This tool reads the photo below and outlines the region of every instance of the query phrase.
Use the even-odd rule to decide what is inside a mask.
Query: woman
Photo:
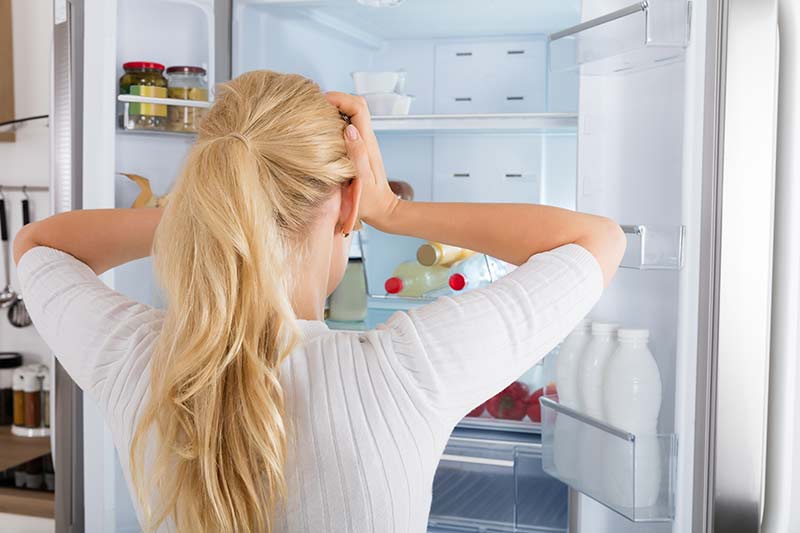
[[[104,409],[145,530],[214,531],[425,531],[434,471],[452,428],[468,411],[507,385],[552,349],[591,308],[618,266],[625,245],[619,226],[606,219],[538,205],[440,204],[401,201],[391,193],[364,100],[340,93],[325,94],[303,77],[263,71],[247,73],[221,87],[165,209],[76,211],[28,225],[15,240],[15,257],[26,303],[37,327],[72,377]],[[330,331],[322,320],[324,301],[343,277],[353,228],[361,220],[382,231],[449,243],[482,252],[522,266],[492,286],[391,316],[386,324],[366,333]],[[168,306],[164,312],[132,301],[104,286],[96,274],[152,253]],[[349,127],[339,113],[350,116]]]

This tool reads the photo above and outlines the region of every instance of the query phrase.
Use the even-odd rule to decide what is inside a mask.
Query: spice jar
[[[38,373],[36,368],[31,368],[25,373],[24,388],[24,426],[27,428],[37,428],[41,426],[41,394],[43,377]]]
[[[20,367],[14,370],[12,379],[13,409],[13,425],[18,426],[24,426],[25,415],[24,408],[24,393],[25,375],[26,371],[25,367]]]
[[[171,66],[166,71],[168,82],[168,98],[208,102],[208,91],[206,81],[206,70],[201,67],[193,66]],[[205,109],[200,107],[169,105],[168,113],[167,129],[171,131],[190,132],[196,132],[200,121],[204,115]]]
[[[42,463],[41,459],[35,459],[28,462],[25,469],[26,487],[29,489],[33,489],[37,490],[41,489],[44,483]]]
[[[20,354],[11,352],[2,352],[0,355],[0,425],[10,425],[13,421],[13,380],[14,370],[22,365],[22,358]]]
[[[122,64],[125,74],[120,78],[119,89],[121,95],[128,95],[159,98],[167,98],[167,81],[163,74],[164,66],[158,63],[138,61]],[[120,126],[126,129],[138,129],[165,130],[167,118],[167,106],[162,104],[132,102],[123,104],[120,119]]]
[[[45,374],[42,382],[42,397],[43,425],[44,427],[49,428],[50,426],[51,406],[50,408],[50,376],[49,372]]]

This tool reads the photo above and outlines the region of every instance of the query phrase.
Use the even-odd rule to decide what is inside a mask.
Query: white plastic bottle
[[[579,409],[579,400],[578,367],[581,357],[591,338],[591,320],[583,319],[565,339],[560,346],[555,365],[555,378],[560,403],[574,409]]]
[[[658,366],[648,347],[649,330],[644,329],[618,329],[618,346],[607,362],[604,373],[603,403],[606,420],[612,425],[634,434],[636,438],[634,461],[631,465],[629,453],[623,445],[607,462],[609,467],[617,471],[616,475],[608,476],[608,493],[621,505],[630,505],[635,501],[636,507],[650,507],[656,503],[659,493],[661,478],[660,444],[656,436],[658,417],[661,405],[662,385]]]
[[[591,326],[591,339],[578,365],[578,376],[580,409],[587,414],[600,420],[605,420],[603,405],[603,386],[605,366],[608,359],[617,347],[617,336],[618,324],[613,323],[593,322]]]
[[[566,406],[578,410],[579,404],[578,364],[591,338],[591,320],[583,319],[567,337],[560,346],[555,363],[555,379],[560,403]],[[579,475],[579,448],[578,444],[581,431],[580,424],[568,416],[557,416],[555,421],[554,434],[554,464],[562,479],[571,480],[577,479]]]

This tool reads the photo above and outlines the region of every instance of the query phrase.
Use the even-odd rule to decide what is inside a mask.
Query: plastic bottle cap
[[[580,333],[589,333],[591,330],[591,319],[585,318],[579,322],[573,330],[573,332]]]
[[[424,244],[418,248],[416,257],[419,263],[424,266],[431,266],[437,263],[439,256],[438,250],[430,244]]]
[[[456,274],[451,275],[449,279],[449,286],[454,290],[458,291],[462,290],[466,287],[467,283],[466,279],[463,274],[459,273],[454,273]]]
[[[649,329],[619,329],[617,333],[620,340],[639,341],[645,341],[649,339]]]
[[[592,322],[591,328],[592,334],[600,335],[605,334],[611,334],[615,332],[619,329],[619,325],[615,323]]]
[[[402,291],[403,287],[403,280],[398,277],[391,277],[386,280],[384,287],[387,293],[390,294],[396,294]]]

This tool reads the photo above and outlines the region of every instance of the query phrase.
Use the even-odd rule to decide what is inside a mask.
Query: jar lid
[[[127,62],[123,64],[123,69],[129,70],[152,69],[162,71],[166,68],[160,63],[141,61],[135,61],[133,62]]]
[[[169,74],[174,73],[188,73],[205,75],[206,71],[204,68],[196,66],[171,66],[165,70]]]
[[[42,386],[43,376],[35,371],[29,371],[24,374],[24,383],[23,387],[25,392],[36,392],[41,390]]]
[[[11,352],[0,352],[0,369],[7,368],[14,368],[18,367],[22,365],[22,357],[19,353]]]

